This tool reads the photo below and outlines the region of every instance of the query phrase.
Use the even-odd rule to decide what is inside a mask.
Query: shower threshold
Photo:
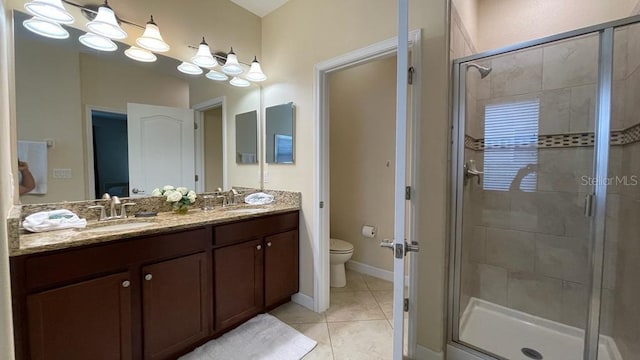
[[[555,360],[559,359],[568,360],[581,360],[583,356],[584,330],[515,310],[483,300],[472,297],[469,302],[461,318],[460,340],[464,342],[510,360],[527,360],[536,359]],[[599,341],[598,360],[623,360],[613,339],[608,336],[601,335]]]

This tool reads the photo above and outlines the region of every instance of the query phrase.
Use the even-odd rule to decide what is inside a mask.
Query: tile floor
[[[339,360],[346,359],[355,360],[364,359],[368,360],[379,359],[389,360],[392,356],[392,329],[391,325],[392,307],[392,290],[394,285],[390,282],[347,270],[347,286],[342,288],[331,288],[331,306],[324,314],[318,314],[292,302],[282,305],[270,313],[319,343],[314,350],[305,356],[304,360],[323,360],[328,359]]]

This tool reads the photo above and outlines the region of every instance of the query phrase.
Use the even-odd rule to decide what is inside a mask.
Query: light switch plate
[[[72,177],[72,170],[68,168],[54,168],[53,171],[53,178],[60,179],[71,179]]]

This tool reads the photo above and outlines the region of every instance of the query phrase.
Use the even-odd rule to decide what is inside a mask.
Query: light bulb
[[[199,75],[203,73],[203,70],[199,67],[191,63],[187,62],[182,62],[177,68],[180,72],[191,75]]]
[[[238,62],[237,57],[233,50],[233,48],[230,49],[232,50],[228,53],[226,61],[222,68],[222,70],[225,74],[232,75],[238,75],[240,74],[244,71]]]
[[[113,41],[108,38],[98,35],[91,33],[87,33],[79,37],[79,41],[84,45],[93,49],[103,51],[113,51],[117,50],[117,45]]]
[[[99,7],[97,15],[95,19],[87,23],[87,27],[91,32],[112,39],[120,40],[127,37],[127,33],[119,26],[114,13],[112,9],[105,5]]]
[[[230,82],[231,85],[239,87],[246,87],[250,86],[250,85],[249,81],[246,80],[238,77],[234,77]]]
[[[196,55],[190,60],[195,64],[199,66],[207,68],[211,68],[218,65],[217,61],[215,59],[211,54],[210,49],[208,45],[205,41],[204,36],[199,46]]]
[[[155,62],[157,59],[156,55],[149,51],[135,46],[132,46],[124,52],[126,56],[134,60],[142,62]]]
[[[23,21],[23,26],[29,30],[39,35],[55,39],[65,39],[69,37],[69,33],[60,24],[44,19],[38,17],[34,17]]]
[[[248,80],[256,82],[260,82],[266,80],[267,76],[262,72],[261,66],[256,57],[254,57],[254,59],[252,63],[249,71],[246,76]]]
[[[53,22],[65,24],[70,24],[74,22],[74,18],[64,7],[61,0],[35,0],[24,4],[24,7],[30,14]]]
[[[145,29],[141,37],[136,40],[137,45],[141,47],[150,51],[159,52],[164,52],[169,51],[170,47],[163,39],[161,35],[158,27],[151,16],[150,22],[147,22]]]

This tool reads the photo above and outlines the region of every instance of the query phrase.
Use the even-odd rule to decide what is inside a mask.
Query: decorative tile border
[[[594,133],[577,133],[575,134],[565,134],[543,135],[538,136],[537,145],[538,148],[556,148],[579,147],[593,147],[595,142]],[[612,131],[610,140],[611,146],[621,146],[637,142],[640,142],[640,123],[626,129],[617,131]],[[485,149],[485,144],[484,139],[476,139],[465,134],[465,148],[477,151],[481,151]],[[531,147],[524,141],[521,145],[517,143],[515,147]],[[502,146],[492,146],[492,148],[499,148]],[[507,147],[513,148],[515,146],[511,145]]]

